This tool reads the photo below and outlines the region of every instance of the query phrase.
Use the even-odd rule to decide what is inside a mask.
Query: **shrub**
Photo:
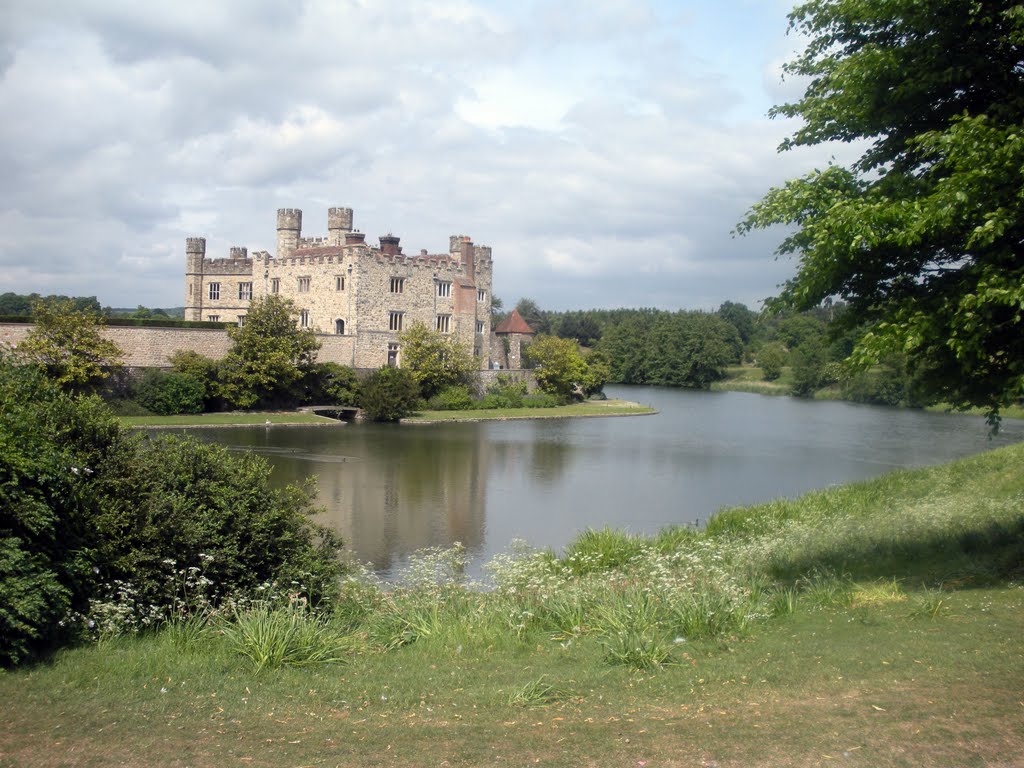
[[[494,383],[488,386],[483,400],[493,404],[479,407],[496,408],[516,408],[523,407],[523,400],[528,394],[528,388],[525,382],[506,375],[499,375]]]
[[[522,407],[529,408],[552,408],[562,405],[562,401],[555,396],[540,392],[522,398]]]
[[[475,405],[467,386],[450,386],[428,400],[428,407],[435,410],[442,410],[457,411],[470,409]]]
[[[168,415],[203,412],[206,388],[204,383],[187,374],[174,371],[168,372],[157,369],[146,369],[142,378],[135,388],[135,398],[144,408],[158,415]]]
[[[390,422],[396,421],[414,412],[419,402],[419,390],[415,380],[410,372],[404,369],[385,367],[374,372],[362,383],[360,405],[367,420]]]
[[[304,388],[303,399],[304,403],[344,406],[355,406],[359,400],[360,384],[353,368],[335,363],[315,363],[309,367],[302,382]]]
[[[203,394],[204,410],[208,411],[216,409],[219,404],[218,362],[191,350],[182,350],[173,354],[169,359],[174,371],[186,376],[203,386]]]
[[[98,397],[74,397],[62,392],[35,367],[19,365],[0,352],[0,664],[19,663],[37,653],[75,640],[78,618],[102,603],[105,616],[126,626],[155,615],[178,615],[193,586],[192,576],[201,570],[213,604],[228,596],[258,595],[263,584],[278,581],[315,603],[333,596],[341,570],[337,536],[312,522],[312,488],[272,488],[269,466],[255,455],[233,456],[220,447],[165,438],[148,442],[122,430]]]

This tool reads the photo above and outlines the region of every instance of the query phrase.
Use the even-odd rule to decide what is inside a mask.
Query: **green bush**
[[[336,535],[312,522],[312,488],[272,488],[268,464],[253,455],[235,456],[215,446],[169,439],[145,440],[122,429],[98,397],[71,397],[46,378],[39,368],[20,364],[0,351],[0,665],[16,664],[47,650],[73,641],[92,610],[117,618],[121,625],[180,614],[196,584],[203,584],[208,605],[225,598],[257,597],[266,583],[284,584],[313,603],[333,596],[341,572]]]
[[[173,354],[169,359],[174,371],[187,376],[194,381],[202,384],[204,411],[216,410],[220,407],[219,368],[218,362],[191,350],[183,350]]]
[[[471,409],[474,405],[474,401],[467,386],[461,385],[446,388],[433,397],[428,400],[428,408],[435,410],[459,411]]]
[[[174,371],[168,372],[157,369],[147,369],[139,382],[135,387],[135,398],[144,408],[158,415],[171,415],[203,412],[206,388],[203,382],[187,374]]]
[[[480,401],[479,408],[516,408],[523,407],[523,399],[528,395],[528,389],[526,383],[505,375],[499,375],[496,381],[487,387],[484,397]]]
[[[359,401],[360,384],[355,372],[352,368],[328,361],[327,363],[315,363],[308,368],[302,382],[303,390],[303,401],[308,404],[344,406],[355,406]]]
[[[394,422],[413,413],[419,405],[419,388],[410,371],[404,369],[385,367],[374,372],[364,380],[361,388],[360,405],[366,418],[372,421]]]

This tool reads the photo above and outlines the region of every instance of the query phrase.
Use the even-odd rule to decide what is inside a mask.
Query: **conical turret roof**
[[[498,334],[518,334],[535,335],[536,332],[531,327],[522,317],[515,308],[510,315],[497,326],[494,332]]]

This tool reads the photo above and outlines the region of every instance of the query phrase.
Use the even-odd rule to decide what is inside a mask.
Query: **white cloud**
[[[626,305],[705,306],[729,299],[753,303],[774,291],[787,266],[772,261],[770,236],[734,240],[729,232],[750,204],[772,185],[824,161],[824,152],[774,153],[791,124],[763,119],[764,105],[782,94],[770,81],[787,46],[784,13],[754,2],[720,17],[698,2],[542,0],[515,6],[490,0],[451,0],[423,5],[390,0],[310,0],[300,5],[240,1],[142,4],[120,0],[56,0],[38,5],[10,0],[0,12],[0,169],[6,181],[0,194],[0,264],[4,290],[96,294],[105,304],[173,306],[181,303],[184,237],[204,234],[214,255],[235,244],[272,249],[275,208],[301,207],[308,234],[323,234],[327,206],[349,205],[369,238],[390,230],[401,236],[406,250],[443,250],[449,234],[466,233],[494,247],[497,294],[510,303],[527,294],[549,308]]]

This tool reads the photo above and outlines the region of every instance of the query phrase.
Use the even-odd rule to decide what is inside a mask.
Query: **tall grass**
[[[461,546],[426,550],[413,557],[395,585],[382,584],[365,572],[348,576],[330,616],[317,615],[296,604],[252,606],[214,624],[219,636],[256,669],[345,661],[354,653],[400,653],[410,645],[426,645],[447,653],[514,653],[544,647],[572,650],[585,646],[592,657],[638,669],[653,669],[677,661],[684,643],[740,636],[759,623],[803,611],[906,603],[909,616],[935,616],[943,610],[943,587],[978,584],[1020,573],[1024,548],[1024,446],[1017,446],[941,467],[897,473],[868,482],[719,514],[701,531],[680,526],[648,538],[608,529],[584,531],[561,555],[519,544],[487,565],[487,580],[476,584],[466,578],[466,552]],[[182,651],[200,648],[214,637],[205,616],[170,625],[167,633]]]
[[[301,603],[295,602],[284,606],[260,605],[239,613],[230,620],[222,623],[221,630],[231,650],[249,660],[255,672],[286,666],[306,666],[316,664],[344,662],[353,648],[351,642],[333,628],[325,618],[315,615]]]

